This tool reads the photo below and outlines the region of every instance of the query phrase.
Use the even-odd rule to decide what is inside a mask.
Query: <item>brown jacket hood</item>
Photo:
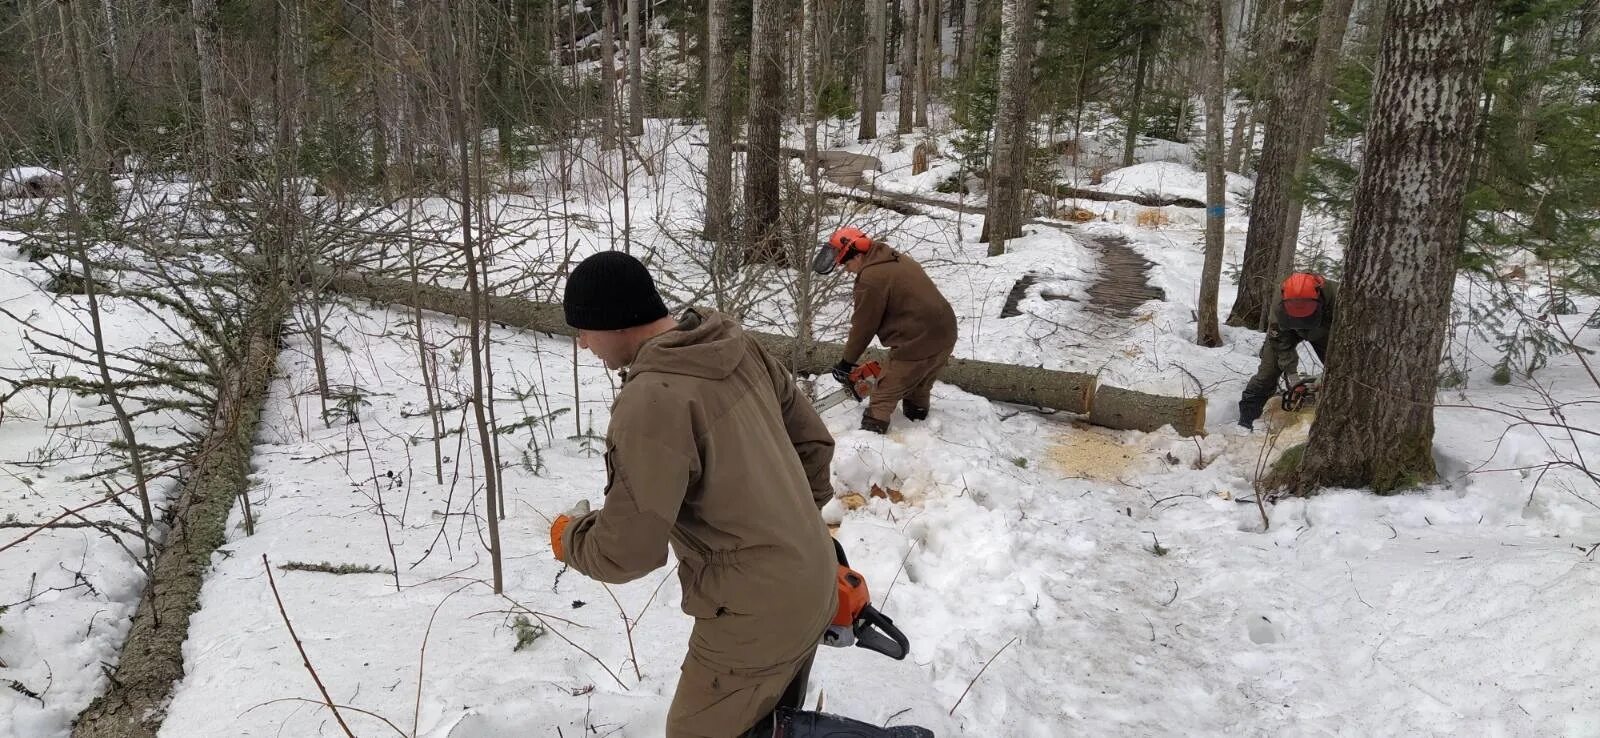
[[[836,559],[818,509],[833,496],[829,471],[834,440],[791,375],[733,320],[705,308],[685,313],[678,328],[643,343],[613,406],[607,441],[608,484],[603,508],[571,522],[563,536],[567,564],[588,576],[606,582],[630,582],[665,564],[669,544],[678,559],[684,611],[697,618],[696,653],[731,669],[791,662],[817,643],[835,608]],[[762,633],[755,643],[742,636],[714,637],[711,633]]]
[[[677,329],[664,333],[645,342],[628,368],[626,381],[637,375],[650,372],[675,374],[712,380],[722,380],[734,373],[746,350],[745,332],[737,324],[715,311],[691,309],[685,312]]]

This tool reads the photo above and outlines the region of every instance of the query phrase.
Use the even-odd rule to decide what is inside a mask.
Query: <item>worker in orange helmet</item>
[[[1308,378],[1299,374],[1297,346],[1303,341],[1310,342],[1319,359],[1326,363],[1328,342],[1335,316],[1338,284],[1319,275],[1299,272],[1290,275],[1281,285],[1281,297],[1275,308],[1260,354],[1258,370],[1245,387],[1239,401],[1239,425],[1247,429],[1260,417],[1268,400],[1276,393],[1280,377],[1284,377],[1289,388],[1293,388],[1308,382]]]
[[[933,383],[951,355],[958,336],[955,312],[920,265],[912,258],[871,237],[854,226],[837,229],[819,249],[812,268],[819,274],[828,274],[841,265],[856,277],[852,323],[841,361],[831,370],[835,379],[848,386],[852,383],[850,376],[874,335],[890,349],[889,359],[862,419],[861,429],[886,434],[896,404],[902,404],[906,418],[917,422],[928,417]]]

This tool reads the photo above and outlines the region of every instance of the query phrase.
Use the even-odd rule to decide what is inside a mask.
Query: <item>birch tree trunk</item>
[[[1382,493],[1433,480],[1437,476],[1432,454],[1434,400],[1461,235],[1463,202],[1492,20],[1492,0],[1392,0],[1388,7],[1354,207],[1338,316],[1331,336],[1325,388],[1302,461],[1291,477],[1290,488],[1303,493],[1326,487],[1368,487]]]
[[[1205,32],[1207,59],[1207,76],[1205,86],[1206,126],[1206,192],[1205,251],[1198,307],[1197,344],[1209,347],[1222,346],[1222,340],[1218,323],[1218,298],[1223,257],[1226,194],[1224,160],[1224,125],[1226,44],[1224,0],[1209,0],[1206,7]]]
[[[882,87],[885,59],[886,0],[866,0],[867,33],[864,65],[861,71],[861,120],[857,140],[866,141],[877,138],[877,118],[882,106],[883,91]]]
[[[999,60],[1000,80],[989,180],[989,202],[981,238],[989,243],[989,256],[997,256],[1005,253],[1005,241],[1022,235],[1022,225],[1025,219],[1024,159],[1018,152],[1025,152],[1028,139],[1028,110],[1027,99],[1030,86],[1035,0],[1005,0],[1002,9],[1002,36]]]

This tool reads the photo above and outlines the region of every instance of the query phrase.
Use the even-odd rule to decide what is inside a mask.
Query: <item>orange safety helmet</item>
[[[1323,303],[1322,288],[1325,282],[1324,277],[1308,273],[1293,273],[1283,283],[1281,288],[1283,312],[1294,322],[1299,323],[1303,321],[1309,322],[1318,315]]]
[[[851,258],[868,252],[875,242],[862,230],[853,226],[846,226],[835,231],[825,243],[821,244],[813,263],[813,268],[816,273],[825,275],[830,273],[839,265]]]

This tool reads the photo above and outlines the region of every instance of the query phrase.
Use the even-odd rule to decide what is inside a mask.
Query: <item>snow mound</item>
[[[38,197],[58,191],[64,186],[64,179],[61,173],[47,168],[34,166],[23,166],[0,171],[0,197],[10,198],[15,197]]]
[[[1205,202],[1206,176],[1203,171],[1198,171],[1182,164],[1170,162],[1149,162],[1115,170],[1105,174],[1101,184],[1089,188],[1105,192],[1146,195],[1158,197],[1191,199],[1200,202]],[[1229,194],[1248,190],[1251,185],[1250,179],[1234,174],[1228,173],[1226,189]]]

